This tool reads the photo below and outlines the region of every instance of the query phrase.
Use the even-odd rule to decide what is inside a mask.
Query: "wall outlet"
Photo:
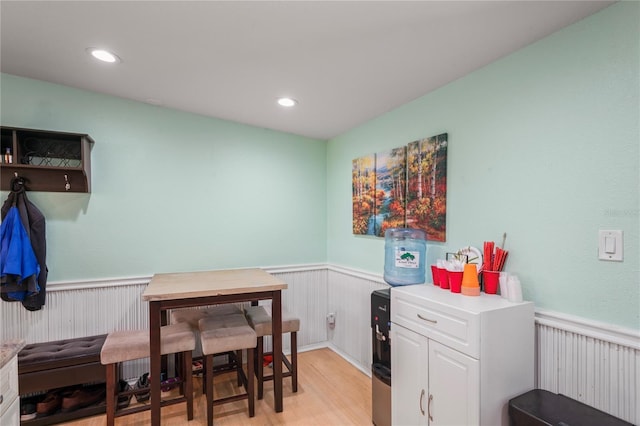
[[[332,313],[327,314],[327,323],[331,329],[335,327],[336,314],[332,312]]]

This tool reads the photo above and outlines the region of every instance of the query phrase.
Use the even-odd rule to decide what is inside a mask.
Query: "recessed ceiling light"
[[[121,62],[121,59],[115,54],[103,49],[95,48],[87,48],[87,52],[95,58],[99,60],[104,62],[111,63]]]
[[[295,99],[287,97],[282,97],[277,99],[277,101],[280,106],[287,107],[292,107],[296,105],[297,105],[298,102]]]

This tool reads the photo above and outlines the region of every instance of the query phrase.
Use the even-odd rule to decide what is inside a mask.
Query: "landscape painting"
[[[406,226],[410,228],[416,228],[424,230],[427,234],[427,241],[446,242],[446,203],[447,171],[447,153],[448,135],[444,133],[439,135],[423,139],[409,143],[407,147],[407,182]]]
[[[368,233],[370,219],[375,215],[375,153],[352,160],[352,208],[353,210],[352,223],[353,234],[358,234],[363,235]]]
[[[404,227],[422,229],[427,233],[427,241],[446,242],[446,214],[447,160],[448,133],[443,134],[411,142],[407,146],[365,156],[352,160],[352,229],[354,234],[384,237],[386,229]]]

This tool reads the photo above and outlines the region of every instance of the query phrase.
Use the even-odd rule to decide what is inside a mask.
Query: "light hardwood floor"
[[[284,396],[282,413],[275,413],[273,409],[273,382],[265,382],[265,396],[263,400],[256,400],[256,414],[254,418],[248,417],[247,400],[222,405],[214,407],[214,424],[219,425],[354,425],[371,425],[371,379],[334,352],[327,348],[299,353],[298,358],[299,387],[297,393],[292,393],[290,379],[285,379],[283,386]],[[188,425],[193,426],[206,425],[206,404],[201,392],[202,386],[201,379],[195,378],[194,420],[187,422],[185,412],[185,403],[162,408],[162,424],[168,426]],[[150,424],[150,411],[116,418],[116,426],[141,426]],[[235,390],[235,373],[216,376],[216,396],[225,395]],[[65,423],[76,426],[96,426],[105,424],[105,415]]]

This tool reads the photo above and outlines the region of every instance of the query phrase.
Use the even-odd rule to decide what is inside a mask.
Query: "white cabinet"
[[[499,296],[482,294],[478,297],[456,294],[428,284],[392,288],[391,297],[392,425],[435,425],[466,426],[478,425],[495,426],[508,424],[507,408],[508,400],[534,387],[534,309],[532,303],[512,304]]]
[[[15,426],[19,425],[19,409],[18,386],[18,377],[17,354],[16,352],[7,363],[0,368],[0,425],[5,426]]]

